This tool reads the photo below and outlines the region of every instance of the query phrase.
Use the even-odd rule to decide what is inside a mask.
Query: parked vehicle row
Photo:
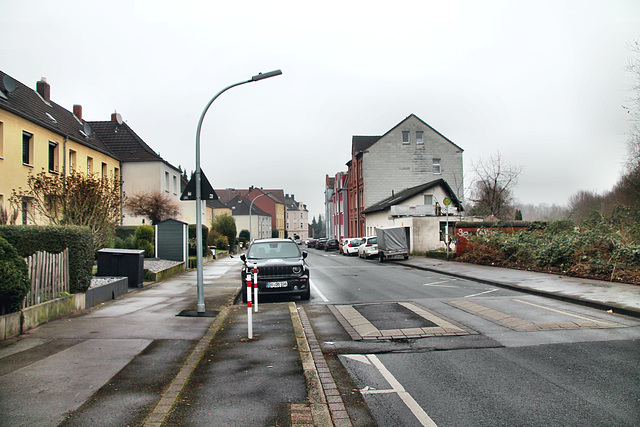
[[[352,256],[356,255],[362,258],[373,258],[378,255],[377,244],[377,240],[376,236],[367,236],[369,237],[357,238],[331,239],[323,238],[315,239],[311,238],[307,240],[307,248],[314,248],[327,251],[338,250],[340,254],[347,256]]]

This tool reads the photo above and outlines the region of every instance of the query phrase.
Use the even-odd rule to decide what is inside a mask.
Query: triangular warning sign
[[[203,172],[201,170],[201,200],[217,200],[218,197],[210,183]],[[194,173],[188,183],[179,200],[196,200],[196,188],[195,184],[196,178],[196,174]]]

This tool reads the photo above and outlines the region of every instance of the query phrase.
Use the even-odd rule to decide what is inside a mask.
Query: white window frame
[[[441,159],[439,158],[433,158],[433,174],[441,175]]]
[[[416,144],[420,145],[424,144],[424,131],[416,131]]]
[[[410,144],[410,132],[408,131],[402,131],[402,143],[403,145],[407,145]],[[406,141],[405,139],[406,136]]]

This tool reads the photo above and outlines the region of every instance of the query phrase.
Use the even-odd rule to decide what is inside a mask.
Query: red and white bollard
[[[254,264],[253,272],[253,276],[254,296],[254,302],[255,300],[254,311],[258,313],[258,288],[257,269],[257,265]]]
[[[247,282],[246,284],[247,288],[246,290],[247,298],[247,302],[248,324],[248,338],[249,340],[253,339],[252,316],[252,283],[251,274],[248,273],[246,278]]]

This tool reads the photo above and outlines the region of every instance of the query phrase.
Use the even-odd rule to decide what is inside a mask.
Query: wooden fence
[[[57,298],[61,292],[69,292],[69,252],[67,248],[64,251],[57,254],[53,254],[46,252],[37,252],[25,259],[28,265],[28,273],[31,284],[31,289],[25,298],[23,305],[24,308],[52,299]]]

